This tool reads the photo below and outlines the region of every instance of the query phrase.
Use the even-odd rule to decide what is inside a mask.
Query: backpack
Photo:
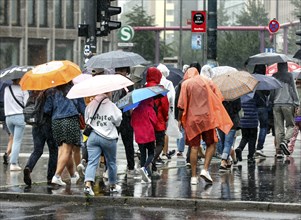
[[[0,121],[3,122],[5,121],[5,117],[4,106],[4,102],[0,101]]]
[[[38,126],[43,124],[46,122],[46,118],[44,117],[44,113],[43,108],[45,101],[45,96],[44,92],[38,92],[40,93],[34,92],[32,92],[29,97],[25,106],[23,110],[24,118],[25,122],[29,125]]]

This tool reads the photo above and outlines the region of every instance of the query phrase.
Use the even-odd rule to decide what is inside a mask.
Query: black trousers
[[[245,147],[247,143],[248,145],[248,149],[249,151],[248,158],[253,158],[255,152],[255,148],[257,139],[257,134],[258,128],[243,128],[241,129],[242,133],[242,138],[238,147],[242,152]]]
[[[156,131],[155,134],[156,138],[155,151],[154,157],[152,163],[152,171],[157,171],[156,162],[156,161],[159,157],[163,149],[164,145],[165,135],[165,131]]]

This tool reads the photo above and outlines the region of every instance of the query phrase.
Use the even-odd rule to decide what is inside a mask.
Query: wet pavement
[[[213,158],[210,169],[210,173],[214,182],[213,185],[207,185],[201,178],[199,184],[195,186],[190,185],[191,170],[186,166],[185,157],[173,156],[171,160],[167,161],[164,166],[159,167],[160,179],[152,179],[152,183],[147,184],[141,183],[141,179],[139,175],[132,179],[128,179],[125,174],[126,168],[126,162],[124,148],[121,141],[118,142],[117,162],[118,166],[118,183],[122,188],[121,192],[113,195],[108,192],[106,179],[101,178],[101,168],[97,173],[97,179],[94,191],[96,195],[91,201],[108,201],[107,199],[113,198],[115,202],[120,199],[122,204],[127,203],[134,200],[143,205],[143,201],[163,206],[167,204],[175,208],[179,203],[183,207],[188,207],[191,201],[194,208],[198,205],[207,203],[208,208],[211,204],[216,208],[241,208],[252,207],[251,210],[274,210],[284,212],[292,212],[301,214],[301,135],[299,134],[296,145],[294,154],[290,157],[278,161],[274,157],[275,152],[273,144],[273,136],[269,134],[266,140],[264,151],[268,158],[257,158],[256,163],[251,165],[247,163],[247,146],[243,153],[243,161],[238,163],[238,166],[234,166],[230,171],[224,172],[219,172],[220,159]],[[46,185],[46,175],[48,156],[48,149],[45,145],[45,153],[38,162],[31,176],[33,183],[32,187],[28,189],[23,181],[23,172],[10,172],[8,166],[2,164],[3,161],[2,156],[5,150],[7,141],[7,136],[1,128],[0,135],[0,153],[1,157],[0,170],[0,199],[7,199],[22,198],[22,200],[31,199],[29,200],[40,199],[45,201],[53,201],[52,197],[56,196],[65,201],[80,201],[87,202],[83,194],[83,180],[79,181],[75,186],[69,184],[65,187],[53,188]],[[27,126],[19,160],[21,167],[24,167],[32,149],[31,131],[30,126]],[[175,139],[170,139],[170,150],[176,149]],[[198,167],[198,174],[204,165],[201,160]],[[65,171],[63,178],[68,182],[69,177]],[[301,215],[298,215],[291,218],[296,219],[301,219]],[[235,147],[239,144],[240,138],[236,141]],[[138,164],[138,159],[136,156],[136,164]],[[136,145],[135,149],[139,149]]]

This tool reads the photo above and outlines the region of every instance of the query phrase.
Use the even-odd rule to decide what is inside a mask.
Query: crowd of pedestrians
[[[183,157],[187,148],[186,161],[191,169],[191,185],[199,184],[199,176],[208,184],[212,184],[213,180],[210,174],[210,165],[212,157],[218,152],[221,156],[219,171],[225,172],[242,160],[242,152],[248,144],[248,163],[255,163],[255,157],[266,157],[264,150],[265,138],[272,128],[275,139],[275,158],[280,159],[293,153],[296,139],[301,128],[300,100],[301,80],[288,73],[287,63],[278,63],[278,72],[273,75],[282,85],[280,89],[255,91],[253,97],[246,99],[239,98],[229,101],[224,99],[219,89],[211,79],[214,75],[209,64],[202,67],[198,62],[194,62],[189,65],[183,65],[183,80],[176,85],[167,79],[169,72],[168,68],[162,64],[156,67],[147,67],[144,87],[161,86],[169,90],[167,96],[158,96],[144,100],[134,109],[124,112],[117,107],[115,103],[129,92],[133,90],[134,86],[90,97],[88,102],[81,98],[69,100],[66,96],[73,84],[72,82],[42,91],[22,91],[18,83],[20,79],[13,80],[13,85],[5,87],[4,97],[7,132],[11,138],[3,158],[5,164],[10,164],[10,171],[23,171],[25,185],[32,186],[31,174],[42,153],[46,142],[49,150],[49,158],[47,176],[47,184],[52,185],[66,186],[66,180],[62,178],[62,173],[66,169],[70,176],[70,184],[76,184],[82,175],[84,182],[84,194],[94,196],[93,187],[96,180],[96,172],[101,163],[105,164],[106,177],[109,184],[109,191],[113,193],[118,192],[121,188],[117,182],[117,143],[120,135],[124,146],[127,162],[126,178],[130,179],[140,175],[144,183],[151,183],[153,178],[160,178],[157,166],[166,160],[170,160],[176,151],[169,151],[168,146],[170,131],[175,120],[179,123],[176,128],[181,137],[177,137],[177,157]],[[32,127],[33,145],[33,151],[24,167],[19,167],[18,160],[25,125],[22,106],[26,105],[27,99],[32,96],[43,96],[43,111],[45,119],[42,123]],[[80,115],[84,116],[86,124],[90,125],[93,129],[89,136],[83,136],[80,126]],[[115,68],[115,73],[129,78],[130,72],[130,67]],[[135,158],[134,141],[138,144],[140,164],[139,170],[135,169]],[[266,65],[256,65],[253,72],[257,74],[265,74]],[[198,175],[197,171],[198,161],[200,157],[204,157],[204,165]],[[235,141],[239,131],[242,137],[238,147],[234,150]],[[101,75],[105,71],[93,70]],[[269,121],[274,125],[271,129]]]

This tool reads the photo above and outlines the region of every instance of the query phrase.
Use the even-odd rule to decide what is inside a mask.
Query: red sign
[[[206,32],[206,22],[207,18],[206,15],[206,11],[191,11],[191,32]]]
[[[275,33],[279,30],[280,26],[279,22],[275,19],[274,19],[270,21],[269,24],[269,30],[271,33]]]

